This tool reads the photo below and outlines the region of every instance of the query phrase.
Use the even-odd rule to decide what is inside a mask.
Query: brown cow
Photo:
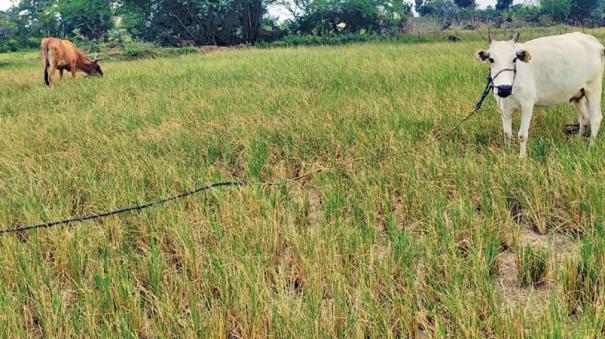
[[[73,78],[75,78],[77,70],[80,70],[91,76],[103,75],[100,65],[96,62],[100,59],[90,60],[80,51],[77,48],[71,41],[54,38],[43,38],[41,44],[41,57],[44,69],[44,76],[45,82],[49,87],[57,69],[59,70],[61,80],[63,77],[63,71],[67,70],[71,72]]]

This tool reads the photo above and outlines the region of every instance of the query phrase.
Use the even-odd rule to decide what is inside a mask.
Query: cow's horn
[[[98,53],[94,58],[92,62],[95,63],[102,59]]]
[[[493,40],[492,33],[491,34],[491,29],[488,28],[488,42],[491,44]]]
[[[516,32],[513,37],[513,41],[516,43],[518,42],[520,37],[520,33],[518,32]]]

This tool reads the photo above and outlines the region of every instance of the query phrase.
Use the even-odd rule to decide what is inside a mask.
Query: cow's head
[[[493,78],[494,93],[499,96],[504,98],[510,96],[513,91],[513,83],[515,78],[516,68],[516,63],[519,61],[527,63],[530,59],[529,53],[518,44],[519,38],[519,33],[515,34],[512,40],[504,41],[496,41],[492,39],[491,31],[488,35],[489,46],[489,50],[481,50],[477,52],[476,56],[479,61],[490,61],[490,73]]]
[[[103,72],[100,66],[97,62],[98,61],[94,61],[93,60],[92,65],[94,68],[94,74],[91,75],[96,75],[103,76]]]
[[[98,62],[101,59],[98,54],[94,59],[90,61],[90,64],[85,70],[86,73],[91,76],[103,76],[103,72]]]

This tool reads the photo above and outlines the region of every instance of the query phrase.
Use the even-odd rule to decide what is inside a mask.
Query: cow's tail
[[[50,44],[46,40],[42,45],[42,61],[44,68],[44,79],[46,86],[50,86],[49,68],[50,66]]]

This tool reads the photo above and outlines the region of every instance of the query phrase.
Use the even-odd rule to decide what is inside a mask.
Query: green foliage
[[[497,11],[501,11],[508,10],[512,5],[513,4],[513,0],[497,0],[497,2],[495,8]]]
[[[30,48],[39,46],[40,38],[47,36],[53,36],[83,39],[103,39],[113,24],[112,0],[22,0],[6,12],[0,12],[0,33],[8,36],[0,40],[0,50],[8,43],[12,42],[21,48]]]
[[[456,5],[452,0],[426,0],[424,4],[420,9],[420,14],[424,16],[431,16],[436,18],[449,20],[454,19],[459,12],[459,9]]]
[[[476,6],[475,0],[454,0],[455,4],[460,8],[462,9],[467,8],[475,8]]]
[[[540,0],[541,12],[545,15],[549,16],[553,20],[559,22],[567,22],[569,19],[571,14],[572,2],[574,0]]]
[[[108,32],[108,34],[107,41],[113,46],[118,46],[130,43],[133,41],[132,35],[125,29],[113,29]]]
[[[137,58],[150,57],[154,56],[156,48],[153,44],[141,42],[134,41],[129,43],[124,46],[124,54],[129,57]]]
[[[424,0],[414,0],[414,4],[416,12],[420,13],[420,8],[423,6]]]
[[[0,52],[15,51],[19,48],[17,41],[14,39],[17,29],[16,24],[9,15],[10,14],[0,11]]]
[[[8,51],[23,48],[36,48],[43,36],[55,36],[80,41],[105,41],[119,47],[130,43],[134,40],[151,43],[161,46],[182,46],[255,44],[260,41],[264,44],[278,40],[288,34],[307,36],[328,36],[326,43],[331,44],[332,36],[356,34],[382,34],[386,35],[407,33],[413,27],[412,3],[400,0],[47,0],[20,0],[7,12],[0,12],[0,51]],[[548,26],[559,23],[580,24],[593,27],[604,24],[605,0],[541,0],[539,5],[512,4],[512,0],[497,0],[496,9],[477,10],[475,0],[415,0],[414,5],[417,12],[435,22],[444,30],[456,25],[466,29],[476,29],[480,22],[499,27],[515,25]],[[279,23],[267,13],[267,6],[278,2],[290,9],[293,19]],[[294,38],[281,44],[290,45],[308,38]],[[362,41],[366,39],[342,38]],[[315,44],[311,41],[302,44]]]
[[[162,45],[182,45],[186,44],[207,45],[232,45],[240,43],[256,43],[262,28],[262,22],[267,6],[273,0],[221,0],[217,1],[207,0],[156,0],[152,1],[138,0],[124,0],[118,11],[123,17],[122,26],[130,32],[133,37],[149,41],[153,41]]]
[[[285,47],[308,46],[332,46],[353,43],[376,41],[395,41],[403,43],[415,43],[429,41],[429,38],[415,35],[411,36],[396,36],[373,34],[361,34],[349,33],[346,34],[318,36],[312,35],[289,35],[278,41],[270,44],[260,44],[259,47]],[[438,39],[434,37],[431,39]]]
[[[178,0],[43,0],[23,0],[6,14],[0,16],[0,37],[9,34],[22,44],[29,37],[53,36],[91,40],[105,40],[112,29],[120,30],[124,29],[132,38],[164,45],[232,45],[242,43],[254,43],[258,40],[267,6],[274,0],[196,0],[192,1]],[[129,39],[121,41],[115,37],[124,37],[124,33],[113,33],[113,42],[127,43]],[[8,38],[0,40],[0,45],[8,45]],[[114,27],[114,17],[119,17],[119,24]]]
[[[592,11],[597,7],[598,1],[596,0],[572,0],[571,3],[569,15],[571,19],[581,22],[585,21],[586,19],[590,18]]]
[[[152,6],[153,2],[149,0],[122,0],[117,10],[117,14],[121,17],[121,28],[126,29],[132,36],[139,37],[143,37],[149,28],[148,27],[148,19],[152,14]]]
[[[512,19],[517,22],[521,22],[530,25],[536,25],[539,21],[540,15],[541,17],[541,12],[540,8],[536,6],[532,6],[517,4],[518,5],[513,5],[512,10],[510,14]]]
[[[412,17],[411,5],[404,1],[382,0],[312,0],[301,2],[292,2],[298,6],[290,9],[295,18],[289,30],[301,34],[328,35],[364,32],[382,32],[405,31],[408,20]]]
[[[20,0],[15,7],[10,10],[13,13],[16,24],[19,29],[18,36],[35,36],[39,37],[46,36],[52,36],[59,35],[61,31],[60,27],[58,11],[55,5],[56,0]]]
[[[111,5],[112,1],[108,0],[63,0],[58,3],[58,14],[61,16],[60,25],[61,30],[64,35],[71,35],[88,39],[103,40],[112,25],[112,14]]]
[[[138,41],[134,41],[124,44],[123,54],[128,58],[134,58],[138,59],[142,58],[165,57],[170,56],[190,54],[199,52],[198,49],[191,47],[169,48],[160,48],[151,43],[147,43]]]

